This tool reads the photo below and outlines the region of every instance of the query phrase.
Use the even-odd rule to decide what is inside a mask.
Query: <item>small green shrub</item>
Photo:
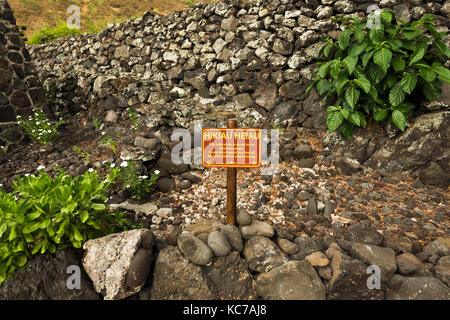
[[[33,115],[29,116],[28,120],[23,119],[21,116],[17,116],[18,121],[20,126],[24,129],[26,133],[32,136],[34,140],[42,144],[47,144],[55,140],[59,136],[58,129],[64,121],[61,118],[56,124],[51,124],[51,123],[42,110],[38,108],[33,108]]]
[[[117,150],[115,141],[113,140],[111,136],[102,132],[103,138],[100,142],[100,145],[104,145],[108,147],[113,151],[116,156],[117,154]]]
[[[378,122],[389,118],[400,130],[405,131],[409,111],[416,107],[415,103],[424,96],[430,101],[436,99],[441,93],[442,82],[450,83],[450,71],[442,65],[450,56],[450,50],[442,40],[446,34],[436,30],[433,15],[427,14],[420,20],[407,23],[394,17],[396,13],[390,9],[380,13],[380,27],[371,29],[367,27],[367,19],[351,18],[339,18],[334,20],[348,24],[336,42],[329,38],[322,40],[328,42],[319,53],[327,57],[335,50],[333,58],[325,62],[318,62],[320,66],[316,78],[306,91],[307,94],[314,86],[321,96],[326,96],[328,105],[326,121],[329,131],[339,130],[342,135],[347,138],[351,136],[355,126],[365,127],[367,123],[366,116],[372,116]]]
[[[77,146],[75,146],[71,149],[76,152],[80,158],[84,160],[85,163],[89,163],[90,161],[90,154],[88,152],[84,152]]]
[[[128,111],[129,119],[132,121],[133,125],[133,130],[137,132],[139,124],[138,126],[139,115],[130,108],[128,108],[127,111]]]
[[[123,184],[131,193],[135,198],[140,199],[144,197],[153,191],[155,187],[154,185],[159,177],[159,171],[155,171],[150,178],[147,176],[143,176],[139,175],[135,165],[134,161],[130,160],[125,160],[121,163],[120,168],[119,179]]]
[[[80,30],[76,28],[70,28],[65,22],[61,21],[53,28],[46,25],[41,29],[35,32],[31,37],[28,43],[31,44],[36,45],[45,43],[57,40],[58,38],[81,34]]]
[[[115,182],[119,170],[116,168],[111,170],[106,180],[100,180],[96,171],[90,170],[83,175],[73,178],[60,169],[58,174],[54,179],[44,172],[43,168],[39,167],[39,176],[29,175],[17,178],[13,185],[14,193],[3,193],[0,189],[0,285],[7,278],[11,277],[15,271],[23,267],[34,254],[48,252],[53,253],[58,249],[70,247],[80,248],[85,241],[112,233],[121,230],[127,230],[131,224],[124,218],[125,212],[110,212],[105,204],[108,187]]]

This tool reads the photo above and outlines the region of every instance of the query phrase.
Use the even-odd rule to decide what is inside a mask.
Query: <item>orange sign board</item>
[[[238,128],[234,129],[224,128],[205,128],[202,133],[202,162],[204,167],[217,167],[254,168],[261,166],[261,137],[259,129],[247,128]]]

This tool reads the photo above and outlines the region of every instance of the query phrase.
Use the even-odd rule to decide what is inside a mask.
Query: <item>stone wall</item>
[[[0,146],[5,146],[7,150],[12,148],[24,138],[22,132],[17,127],[15,121],[17,115],[26,116],[30,113],[33,107],[38,105],[42,105],[45,100],[29,53],[25,46],[17,27],[13,13],[7,1],[0,0]]]
[[[386,0],[379,1],[315,0],[302,1],[282,0],[262,0],[242,1],[234,0],[226,2],[198,5],[164,16],[147,12],[143,17],[118,24],[113,24],[98,34],[73,37],[48,44],[28,47],[42,79],[55,78],[58,88],[56,113],[64,109],[70,112],[90,109],[94,115],[105,117],[107,110],[113,109],[120,114],[128,107],[136,108],[157,103],[169,103],[178,98],[198,96],[205,98],[212,98],[215,105],[230,104],[239,109],[253,109],[265,118],[270,117],[306,127],[325,128],[324,117],[325,110],[304,103],[304,92],[318,66],[314,63],[322,44],[318,40],[329,35],[336,39],[344,26],[331,21],[334,17],[352,15],[365,16],[369,4],[377,4],[382,8],[393,8],[404,20],[417,19],[427,13],[435,13],[438,29],[445,31],[449,28],[450,3],[440,0],[435,2]]]

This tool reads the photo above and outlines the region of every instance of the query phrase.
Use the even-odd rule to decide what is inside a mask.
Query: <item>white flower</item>
[[[128,156],[124,159],[127,160],[131,160],[131,158],[132,157]]]
[[[106,160],[101,163],[104,165],[109,161]]]
[[[112,168],[116,167],[115,166],[115,164],[113,163],[109,166]]]
[[[90,173],[94,172],[94,169],[93,168],[89,168],[88,171],[88,172],[92,172]]]
[[[106,132],[102,131],[102,135],[105,135],[105,133]]]
[[[110,181],[107,179],[104,180],[105,183],[109,183]]]
[[[148,177],[147,175],[144,175],[140,178],[145,179],[149,178]]]
[[[127,185],[126,188],[129,188],[130,186],[131,185]]]
[[[19,115],[17,115],[16,118],[19,119],[22,117]]]
[[[26,178],[27,177],[31,175],[28,173],[25,174]]]
[[[45,168],[45,166],[41,165],[37,168],[37,171],[44,170]]]
[[[0,187],[2,187],[4,185],[0,183]]]
[[[120,165],[120,167],[127,167],[128,166],[128,162],[127,161],[123,161]]]
[[[155,170],[154,173],[158,175],[160,172],[159,170]]]

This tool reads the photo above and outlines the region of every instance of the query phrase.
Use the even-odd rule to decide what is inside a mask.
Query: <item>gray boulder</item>
[[[229,254],[231,250],[231,247],[227,238],[222,232],[218,231],[212,231],[208,236],[207,241],[208,245],[212,250],[215,254],[217,256],[222,257],[220,256],[225,256]]]
[[[201,267],[192,263],[186,258],[183,255],[177,247],[169,246],[161,250],[156,261],[155,266],[154,279],[152,284],[151,295],[151,300],[210,300],[217,299],[213,286],[205,275]]]
[[[261,297],[266,300],[325,300],[326,296],[325,286],[323,284],[314,268],[308,262],[302,261],[290,261],[285,264],[274,268],[268,272],[261,274],[256,281],[256,290]]]
[[[269,224],[265,222],[257,220],[253,220],[251,224],[249,225],[244,226],[240,227],[240,228],[243,238],[247,239],[253,236],[262,236],[266,237],[271,238],[274,236],[275,232],[274,228]]]
[[[282,265],[288,261],[287,255],[276,246],[272,241],[265,237],[259,236],[252,236],[246,243],[244,247],[243,254],[247,261],[248,265],[250,269],[259,272],[265,272],[271,269],[276,266]]]
[[[390,286],[391,288],[386,291],[386,299],[389,300],[450,300],[450,289],[438,279],[433,277],[404,277],[400,275],[394,275],[390,282]]]
[[[147,229],[138,229],[114,234],[104,237],[87,241],[83,247],[85,251],[83,259],[83,266],[93,283],[95,290],[103,295],[106,300],[114,300],[123,299],[139,292],[143,287],[146,281],[150,271],[153,258],[152,253],[153,241],[154,237],[151,231]]]
[[[178,238],[177,242],[180,249],[187,258],[194,263],[200,265],[205,265],[209,264],[212,260],[214,255],[212,250],[202,241],[195,236],[187,232],[182,232]]]

